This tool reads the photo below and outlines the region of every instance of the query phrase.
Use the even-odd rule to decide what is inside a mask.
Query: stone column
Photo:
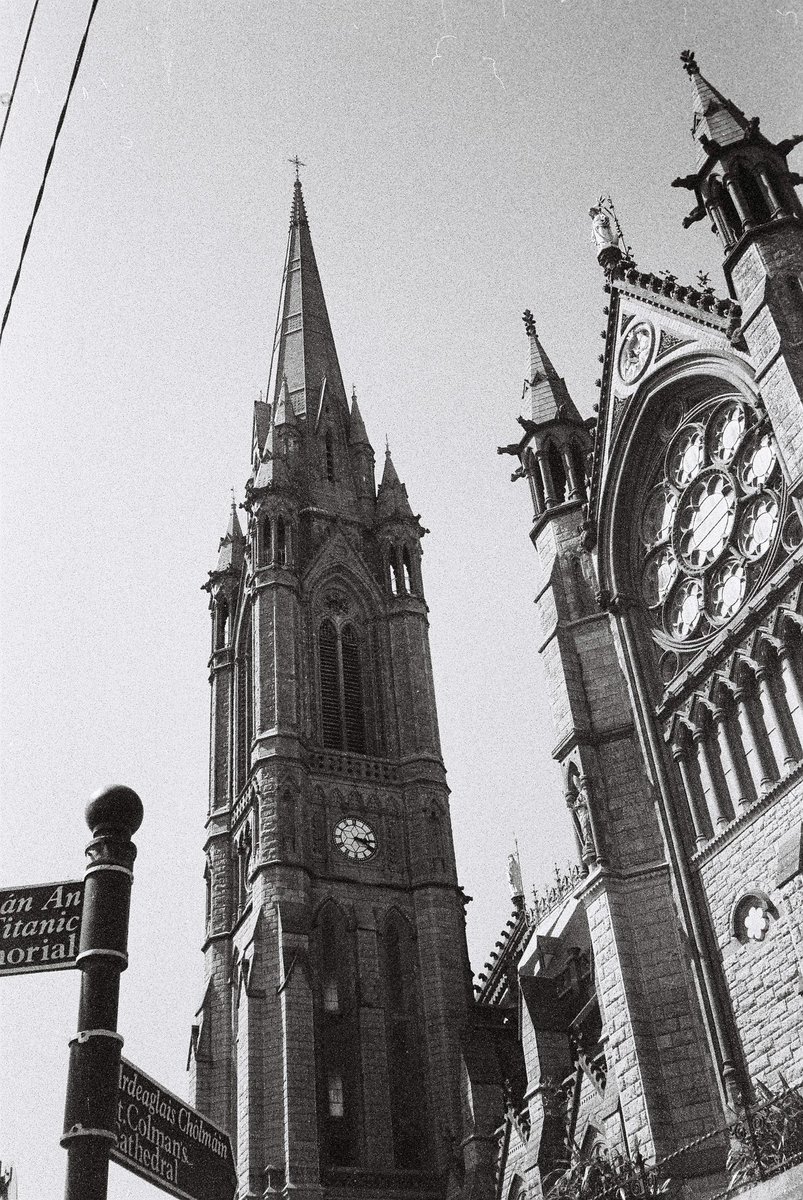
[[[707,796],[709,815],[715,831],[723,830],[729,824],[730,818],[723,805],[722,798],[717,789],[707,738],[707,731],[698,726],[693,731],[693,740],[696,744],[703,788]]]
[[[686,743],[674,742],[671,748],[672,755],[678,766],[686,796],[694,830],[696,842],[698,849],[703,848],[708,842],[694,781],[689,771],[688,756],[689,749]]]
[[[557,501],[550,469],[543,450],[539,450],[536,456],[537,462],[544,488],[546,499],[546,508],[549,509],[555,507]]]
[[[726,183],[727,190],[733,202],[742,224],[744,230],[750,226],[750,220],[740,188],[733,179],[729,179]]]
[[[734,755],[727,715],[722,707],[715,707],[712,711],[712,720],[718,740],[727,785],[735,812],[742,811],[749,807],[750,801],[745,792],[738,764]]]
[[[748,766],[758,795],[767,790],[772,782],[774,773],[770,766],[762,743],[755,725],[755,719],[749,701],[749,696],[744,686],[740,686],[734,692],[740,728]]]
[[[757,171],[757,175],[761,188],[768,202],[771,219],[776,217],[782,212],[783,206],[776,192],[771,178],[763,165],[758,167]]]
[[[799,738],[803,744],[803,695],[795,669],[792,654],[792,648],[787,641],[782,641],[779,646],[778,650],[782,679],[793,724]]]
[[[581,497],[581,491],[579,482],[576,477],[575,468],[570,446],[565,444],[562,448],[562,457],[567,478],[568,491],[567,500],[574,500]]]
[[[769,740],[778,765],[780,770],[785,770],[795,762],[795,756],[788,744],[778,705],[771,684],[769,668],[763,663],[756,671],[756,677],[758,684],[761,701],[769,718],[767,729]]]

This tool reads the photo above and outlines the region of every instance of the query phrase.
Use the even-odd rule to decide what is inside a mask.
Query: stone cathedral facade
[[[598,415],[583,420],[526,312],[527,363],[519,437],[505,448],[533,494],[539,641],[578,864],[532,908],[513,870],[514,912],[473,992],[439,742],[421,567],[422,528],[388,454],[376,488],[373,452],[356,402],[344,390],[300,187],[296,180],[269,396],[255,407],[244,529],[234,508],[207,586],[212,617],[210,798],[207,825],[206,989],[193,1026],[190,1054],[193,1102],[231,1132],[243,1200],[272,1196],[516,1200],[547,1196],[575,1161],[599,1151],[671,1164],[678,1195],[708,1197],[725,1187],[732,1124],[765,1090],[802,1082],[803,950],[803,215],[787,158],[801,138],[775,143],[707,81],[688,52],[697,169],[674,183],[695,193],[690,221],[707,218],[722,243],[728,298],[637,267],[604,207],[591,210],[606,300]],[[803,1194],[795,1169],[778,1197]]]

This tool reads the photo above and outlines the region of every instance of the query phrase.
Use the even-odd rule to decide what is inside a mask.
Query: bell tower
[[[302,1200],[336,1187],[338,1196],[444,1196],[460,1126],[458,1038],[471,993],[462,894],[456,876],[445,771],[441,757],[421,567],[422,528],[388,452],[380,485],[375,484],[374,455],[356,399],[346,396],[313,247],[301,185],[296,178],[268,398],[256,403],[242,530],[235,507],[206,586],[212,615],[210,797],[206,828],[205,991],[193,1025],[190,1059],[193,1102],[229,1130],[236,1153],[241,1200],[293,1193]]]
[[[697,152],[696,172],[673,180],[673,185],[694,191],[698,203],[683,223],[686,227],[708,215],[726,251],[723,265],[732,296],[741,303],[742,317],[736,344],[750,352],[766,409],[771,419],[795,498],[803,496],[803,441],[801,437],[803,381],[803,208],[794,188],[803,182],[803,176],[789,168],[788,156],[803,140],[803,134],[772,143],[760,130],[758,117],[749,118],[702,76],[693,51],[685,51],[680,55],[691,81],[693,98],[692,132]]]

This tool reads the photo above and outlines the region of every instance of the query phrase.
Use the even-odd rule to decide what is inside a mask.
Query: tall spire
[[[691,79],[693,94],[693,112],[692,133],[697,144],[697,166],[702,167],[709,152],[708,143],[716,143],[720,148],[742,141],[750,129],[751,123],[740,109],[709,83],[701,73],[693,51],[685,51],[680,55],[686,71]]]
[[[307,413],[312,417],[326,380],[326,391],[348,420],[348,406],[324,296],[311,239],[306,209],[300,180],[295,178],[288,243],[271,368],[270,398],[274,404],[279,400],[285,377],[290,400],[296,414]]]
[[[531,410],[530,415],[533,422],[540,424],[560,419],[581,424],[582,419],[569,393],[564,381],[558,374],[542,345],[538,336],[532,312],[528,308],[523,317],[526,332],[529,340],[528,373],[525,383],[525,394],[529,400]]]

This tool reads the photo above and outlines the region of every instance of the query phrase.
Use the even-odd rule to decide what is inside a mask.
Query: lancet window
[[[353,626],[349,624],[338,626],[328,618],[321,623],[318,640],[321,705],[321,730],[323,745],[327,748],[362,754],[366,753],[365,719],[359,642]]]
[[[343,913],[332,903],[328,903],[320,915],[316,936],[316,1053],[319,1088],[318,1116],[321,1134],[321,1151],[324,1167],[350,1166],[357,1162],[359,1157],[360,1057],[354,962],[354,936]]]
[[[250,747],[253,736],[252,658],[251,631],[250,612],[244,619],[239,638],[239,647],[236,662],[236,716],[237,722],[236,745],[236,786],[238,791],[243,787],[246,781],[250,764]]]
[[[385,1024],[395,1166],[402,1168],[413,1168],[421,1165],[426,1158],[425,1135],[425,1118],[421,1099],[424,1094],[417,1020],[417,996],[415,974],[415,950],[412,931],[406,920],[398,912],[392,912],[386,921],[382,935],[382,964],[384,991]]]

